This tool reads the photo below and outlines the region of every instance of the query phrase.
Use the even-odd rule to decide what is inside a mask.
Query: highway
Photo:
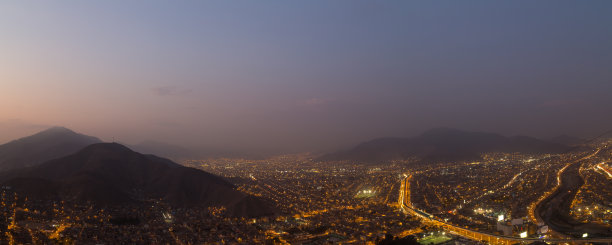
[[[605,167],[605,162],[603,162],[596,165],[596,168],[600,170],[604,173],[608,175],[607,176],[608,178],[612,178],[612,170]]]
[[[490,244],[499,244],[508,245],[518,243],[530,243],[538,241],[553,243],[562,243],[575,244],[592,243],[594,242],[612,244],[612,238],[595,238],[573,239],[552,239],[524,238],[496,235],[472,230],[448,223],[442,220],[438,219],[433,215],[427,213],[412,206],[410,198],[410,182],[412,178],[412,175],[404,175],[401,181],[400,193],[398,203],[402,212],[418,217],[425,224],[439,227],[450,233],[473,240],[486,242]]]

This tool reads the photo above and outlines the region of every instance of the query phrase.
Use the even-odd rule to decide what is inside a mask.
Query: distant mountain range
[[[97,138],[76,133],[66,128],[60,127],[54,127],[33,135],[12,141],[6,144],[0,145],[0,171],[37,165],[48,160],[69,155],[91,144],[102,142]]]
[[[204,149],[194,150],[180,146],[156,141],[148,140],[134,145],[128,145],[129,148],[141,153],[148,154],[152,154],[166,157],[175,161],[180,162],[184,160],[196,159],[219,158],[235,158],[262,159],[285,153],[283,152],[279,152],[273,153],[269,151],[235,151],[219,149]]]
[[[569,150],[568,146],[524,136],[508,137],[493,133],[471,132],[447,128],[433,129],[413,138],[381,138],[362,143],[349,150],[332,153],[322,156],[317,160],[326,161],[336,161],[340,160],[371,163],[384,162],[388,161],[414,159],[424,162],[449,161],[464,161],[481,160],[480,153],[491,152],[547,153],[560,153]]]
[[[172,159],[176,161],[188,159],[198,158],[200,156],[191,150],[183,147],[171,144],[165,143],[149,140],[147,140],[135,145],[130,145],[129,148],[141,153],[148,154],[152,154],[166,157]]]
[[[36,200],[59,200],[83,202],[90,201],[98,205],[119,205],[144,201],[153,199],[162,200],[171,205],[181,207],[196,207],[223,206],[227,208],[227,214],[231,216],[245,216],[249,217],[273,214],[274,210],[270,206],[259,199],[236,190],[234,186],[222,178],[206,172],[192,168],[184,167],[169,160],[151,155],[144,155],[133,151],[122,145],[114,143],[97,143],[89,146],[71,155],[49,161],[34,167],[10,171],[0,174],[0,180],[3,186],[9,186],[16,191]]]
[[[580,144],[584,144],[586,140],[584,139],[566,135],[559,135],[561,136],[554,137],[549,139],[550,142],[566,145],[571,146],[575,146]]]

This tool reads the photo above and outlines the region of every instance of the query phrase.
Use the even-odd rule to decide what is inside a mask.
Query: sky
[[[412,136],[434,127],[448,127],[513,135],[527,135],[545,138],[561,134],[589,137],[612,128],[612,1],[336,1],[0,1],[0,143],[36,132],[50,126],[62,126],[109,141],[113,139],[131,144],[151,140],[200,149],[223,149],[261,151],[328,151],[345,148],[362,141],[384,136]]]

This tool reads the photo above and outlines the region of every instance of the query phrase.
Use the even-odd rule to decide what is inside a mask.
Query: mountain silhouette
[[[32,166],[42,163],[46,161],[71,154],[91,144],[102,142],[97,138],[76,133],[64,127],[54,127],[33,135],[15,140],[2,145],[0,145],[0,171]]]
[[[584,144],[586,140],[576,137],[570,136],[563,134],[565,135],[560,135],[549,139],[550,143],[551,142],[572,146],[574,146]]]
[[[259,199],[236,190],[235,186],[218,176],[197,169],[185,167],[166,159],[151,155],[144,155],[133,151],[122,145],[114,143],[97,143],[89,146],[71,155],[49,161],[34,167],[6,172],[0,175],[0,180],[3,186],[9,186],[17,192],[22,193],[29,198],[37,200],[61,200],[73,202],[91,202],[100,206],[144,203],[149,200],[160,200],[177,207],[199,207],[222,206],[227,209],[227,214],[231,216],[250,217],[273,214],[275,210]]]
[[[141,153],[146,154],[151,154],[155,155],[162,156],[175,160],[183,160],[188,159],[197,158],[197,154],[189,149],[176,145],[160,142],[148,140],[135,145],[130,145],[129,147],[134,150]]]
[[[327,161],[336,161],[341,160],[370,163],[385,162],[385,161],[414,159],[424,162],[449,161],[469,161],[481,159],[481,153],[490,152],[548,153],[559,153],[569,150],[568,146],[549,142],[526,136],[507,137],[493,133],[471,132],[448,128],[437,128],[428,131],[416,137],[410,138],[381,138],[362,143],[349,150],[332,153],[322,156],[318,160]]]

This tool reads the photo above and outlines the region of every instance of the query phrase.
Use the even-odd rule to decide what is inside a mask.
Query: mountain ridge
[[[448,161],[474,161],[481,160],[480,154],[487,152],[509,152],[532,153],[560,153],[569,149],[568,146],[549,142],[526,136],[506,137],[495,133],[473,132],[450,128],[434,128],[414,137],[407,138],[399,137],[386,137],[373,139],[359,144],[348,150],[335,152],[321,156],[317,160],[324,161],[351,161],[371,163],[410,159],[425,162]]]
[[[129,147],[135,151],[145,154],[152,154],[166,157],[176,161],[195,158],[200,157],[195,152],[191,150],[184,147],[172,144],[150,140],[146,140],[137,144],[129,145]]]
[[[250,217],[270,215],[275,212],[274,208],[259,199],[238,191],[234,185],[228,182],[223,178],[201,170],[185,167],[169,160],[151,155],[146,155],[135,152],[125,146],[115,143],[99,143],[88,146],[73,154],[60,158],[48,161],[39,165],[23,169],[18,169],[0,174],[0,180],[3,186],[9,186],[19,193],[38,200],[62,200],[78,202],[92,202],[99,206],[134,204],[145,202],[149,200],[160,200],[177,207],[198,207],[225,206],[229,216]]]
[[[98,138],[77,133],[64,127],[53,127],[32,135],[13,140],[7,143],[0,145],[0,171],[4,171],[18,168],[34,166],[46,161],[56,158],[68,155],[77,151],[88,145],[103,142]]]

